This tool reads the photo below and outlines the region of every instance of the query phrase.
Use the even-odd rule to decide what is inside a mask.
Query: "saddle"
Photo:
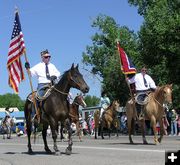
[[[46,85],[44,86],[37,91],[33,91],[35,92],[33,93],[35,97],[36,101],[41,102],[49,97],[51,93],[53,87],[48,86],[50,85]],[[33,100],[32,93],[28,95],[27,99],[32,102],[33,102]],[[40,96],[39,91],[43,89],[45,92],[43,96]]]
[[[140,92],[142,93],[138,93],[135,97],[135,102],[140,105],[146,105],[149,101],[148,93],[144,92]]]

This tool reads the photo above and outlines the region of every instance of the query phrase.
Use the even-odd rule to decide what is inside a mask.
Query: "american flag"
[[[136,69],[132,62],[130,58],[128,58],[128,57],[124,50],[123,49],[122,47],[121,49],[119,42],[117,42],[117,47],[119,52],[121,65],[121,69],[124,74],[131,74],[136,73]]]
[[[17,93],[19,92],[18,87],[19,87],[19,83],[23,80],[25,79],[21,61],[20,58],[23,53],[25,53],[25,47],[22,30],[21,31],[21,26],[18,13],[16,10],[15,14],[15,17],[13,30],[10,43],[8,55],[8,59],[7,66],[9,74],[9,85],[14,89],[15,93]]]

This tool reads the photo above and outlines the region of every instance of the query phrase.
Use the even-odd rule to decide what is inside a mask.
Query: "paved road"
[[[73,137],[74,141],[72,155],[65,155],[64,152],[68,142],[62,142],[58,141],[58,145],[60,150],[62,154],[59,156],[52,155],[48,155],[44,152],[42,138],[40,137],[36,139],[36,144],[33,144],[34,155],[27,155],[27,137],[17,137],[15,136],[11,139],[5,139],[4,141],[0,135],[0,165],[62,165],[122,165],[145,165],[165,165],[165,150],[178,150],[180,145],[180,137],[176,136],[168,137],[169,136],[164,137],[162,144],[158,145],[153,145],[153,136],[148,136],[147,139],[149,143],[148,145],[143,145],[142,141],[140,136],[133,137],[135,143],[134,145],[128,144],[128,136],[112,137],[109,140],[106,136],[104,140],[99,139],[94,140],[94,138],[89,136],[85,137],[84,138],[83,142],[79,142],[77,137]],[[50,148],[53,152],[52,139],[48,137],[48,143]]]

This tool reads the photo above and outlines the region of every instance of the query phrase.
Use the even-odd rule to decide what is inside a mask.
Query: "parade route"
[[[32,148],[34,152],[34,155],[29,155],[27,152],[27,137],[17,137],[15,136],[11,139],[0,139],[0,165],[19,165],[23,164],[30,165],[30,164],[47,165],[51,164],[56,165],[67,165],[71,164],[76,165],[111,165],[118,164],[116,165],[125,164],[129,165],[133,164],[160,165],[165,165],[165,151],[179,150],[178,149],[180,142],[180,136],[170,137],[168,136],[164,137],[162,144],[156,145],[153,144],[153,137],[148,135],[147,139],[149,143],[147,146],[142,144],[141,136],[137,136],[133,137],[135,144],[131,145],[128,141],[128,136],[122,136],[118,137],[113,136],[110,140],[106,136],[104,140],[100,139],[95,140],[94,137],[89,136],[83,137],[83,141],[80,143],[77,137],[73,137],[73,150],[71,155],[65,155],[65,149],[67,145],[66,141],[61,142],[59,139],[58,146],[62,154],[57,156],[53,155],[47,155],[44,150],[43,143],[41,136],[36,139],[36,144],[32,144]],[[53,145],[51,137],[48,137],[48,143],[51,150],[53,151]]]

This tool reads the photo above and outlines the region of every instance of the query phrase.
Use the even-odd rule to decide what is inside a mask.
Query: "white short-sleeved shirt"
[[[147,90],[151,88],[156,89],[156,87],[155,83],[151,77],[149,75],[145,74],[144,77],[146,79],[147,83],[147,87],[145,87],[144,82],[143,75],[142,73],[138,73],[130,79],[129,78],[129,82],[130,84],[135,83],[136,89],[137,90]]]
[[[46,71],[45,69],[46,67],[44,62],[41,62],[31,68],[30,69],[31,75],[32,77],[35,76],[38,78],[38,83],[50,83],[50,80],[46,78]],[[52,63],[48,63],[48,67],[50,76],[56,76],[59,80],[60,74],[60,73],[57,69]]]
[[[100,106],[104,109],[106,109],[110,104],[110,100],[106,95],[105,97],[101,97],[100,102]]]

